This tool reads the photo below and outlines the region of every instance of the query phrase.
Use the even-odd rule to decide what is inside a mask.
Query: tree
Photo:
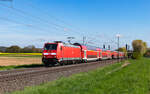
[[[3,53],[6,51],[7,47],[1,46],[0,47],[0,52],[4,52]]]
[[[135,40],[132,42],[133,50],[133,58],[136,59],[140,59],[145,53],[147,49],[147,43],[142,41],[143,40]]]
[[[30,45],[28,46],[23,48],[22,51],[24,53],[32,53],[36,52],[35,49],[36,49],[34,45]]]
[[[144,55],[147,51],[147,43],[145,42],[143,42],[144,48]]]
[[[42,49],[38,48],[37,49],[34,45],[30,45],[26,47],[24,47],[21,51],[21,52],[26,53],[41,53],[42,51]]]
[[[9,53],[20,53],[21,49],[19,46],[15,45],[13,46],[11,46],[6,49],[6,52]]]

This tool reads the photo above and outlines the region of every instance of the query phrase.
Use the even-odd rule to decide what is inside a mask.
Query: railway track
[[[11,92],[17,90],[21,90],[25,88],[23,87],[37,85],[42,83],[54,80],[59,78],[63,76],[69,76],[75,73],[84,72],[86,72],[90,70],[93,70],[99,67],[105,66],[109,64],[112,64],[118,62],[118,60],[108,60],[106,61],[101,61],[97,62],[85,63],[71,65],[54,67],[50,67],[46,68],[44,67],[34,68],[20,69],[5,71],[0,71],[0,94],[6,93],[7,92]]]

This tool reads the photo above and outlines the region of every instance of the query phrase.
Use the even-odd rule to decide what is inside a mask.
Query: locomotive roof
[[[44,43],[47,44],[57,44],[62,43],[63,45],[64,46],[69,47],[80,48],[80,47],[72,44],[68,44],[63,42],[53,42],[51,43]]]
[[[79,48],[81,47],[71,44],[69,44],[63,43],[64,46],[71,47]]]

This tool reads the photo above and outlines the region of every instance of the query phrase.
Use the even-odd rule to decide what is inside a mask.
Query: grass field
[[[42,54],[40,53],[0,53],[0,67],[1,65],[0,69],[2,69],[2,66],[8,66],[12,68],[12,66],[17,65],[15,66],[19,65],[23,65],[36,64],[41,64],[42,62],[41,63],[41,58]]]
[[[24,90],[25,91],[20,91],[12,93],[13,94],[150,94],[150,59],[144,58],[140,60],[129,60],[130,64],[128,66],[124,67],[122,67],[122,64],[124,63],[119,63],[115,64],[102,68],[97,69],[97,70],[85,73],[76,74],[68,78],[63,77],[58,80],[44,84],[42,84],[39,86],[29,87]]]

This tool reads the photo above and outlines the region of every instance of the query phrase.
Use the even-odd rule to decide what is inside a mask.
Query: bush
[[[26,47],[25,47],[22,49],[21,50],[22,53],[41,53],[42,51],[42,49],[38,48],[37,49],[34,45],[30,45]]]
[[[20,53],[21,49],[19,46],[15,45],[13,46],[11,46],[6,49],[6,52],[9,53]]]
[[[146,52],[147,48],[147,43],[142,41],[143,40],[135,40],[132,42],[133,50],[133,57],[134,59],[138,59],[142,57]]]
[[[146,57],[150,57],[150,49],[149,47],[144,55]]]
[[[140,59],[142,56],[143,55],[138,52],[133,52],[133,54],[132,58],[135,59]]]

